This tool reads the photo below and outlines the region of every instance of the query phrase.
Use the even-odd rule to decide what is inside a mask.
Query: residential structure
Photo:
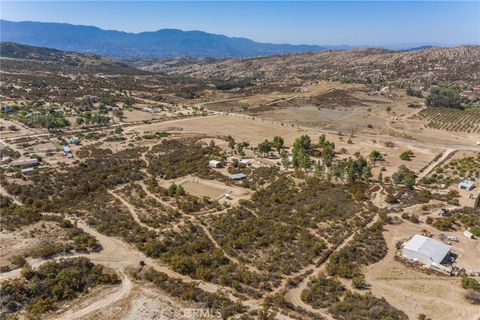
[[[210,160],[209,162],[209,166],[213,168],[220,168],[222,167],[222,163],[220,161],[214,160]]]
[[[468,191],[472,191],[475,186],[474,182],[472,181],[467,180],[463,180],[458,184],[458,188],[460,189],[464,189]]]

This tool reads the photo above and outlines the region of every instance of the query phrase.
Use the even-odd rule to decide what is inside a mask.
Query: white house
[[[404,257],[410,260],[420,262],[429,267],[433,264],[437,265],[441,263],[451,250],[451,246],[436,240],[424,236],[418,235],[414,235],[410,240],[405,243],[402,249],[402,253]]]
[[[458,186],[459,189],[464,189],[468,191],[471,191],[475,186],[474,181],[464,180],[460,182]]]
[[[214,160],[210,160],[209,162],[209,166],[213,168],[220,168],[222,167],[222,163],[220,161]]]

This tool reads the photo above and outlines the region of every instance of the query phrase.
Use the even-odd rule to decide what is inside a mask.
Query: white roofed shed
[[[451,250],[451,246],[441,242],[424,236],[418,235],[414,235],[410,240],[405,243],[402,249],[402,254],[407,258],[411,260],[418,261],[428,266],[433,265],[431,263],[440,264]]]

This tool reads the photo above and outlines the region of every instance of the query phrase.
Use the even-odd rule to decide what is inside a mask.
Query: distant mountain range
[[[199,57],[249,57],[291,53],[350,49],[346,45],[336,46],[299,45],[259,43],[245,38],[237,38],[197,31],[183,31],[175,29],[163,29],[153,32],[130,33],[117,31],[105,30],[91,26],[84,26],[59,23],[27,22],[13,22],[5,20],[0,20],[1,40],[36,46],[51,48],[68,51],[97,54],[117,58],[169,58],[182,56]]]

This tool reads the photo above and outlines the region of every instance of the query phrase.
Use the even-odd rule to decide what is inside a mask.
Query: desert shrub
[[[165,274],[152,269],[148,269],[136,274],[136,277],[153,283],[159,288],[174,296],[186,301],[191,301],[199,303],[206,308],[213,309],[220,309],[223,318],[229,318],[235,314],[243,312],[245,309],[239,302],[235,303],[229,299],[224,294],[218,293],[212,293],[206,292],[199,288],[196,283],[187,283],[180,281],[182,280],[172,278]]]
[[[85,258],[75,258],[71,259],[63,259],[43,264],[37,270],[33,270],[28,267],[22,270],[22,278],[4,282],[0,292],[2,297],[1,306],[8,313],[12,314],[26,309],[29,314],[35,317],[39,315],[56,309],[58,302],[75,298],[80,294],[85,293],[91,288],[103,284],[117,284],[119,281],[116,275],[103,273],[103,267],[94,264]]]
[[[40,213],[29,206],[21,206],[16,204],[12,202],[10,198],[0,195],[0,208],[1,212],[0,219],[0,227],[9,230],[11,230],[40,221],[42,217]]]
[[[311,305],[315,308],[326,308],[339,301],[341,296],[343,295],[346,290],[339,281],[334,278],[328,278],[323,274],[321,274],[311,280],[308,284],[307,288],[301,292],[301,297],[302,301]]]
[[[430,107],[437,107],[458,108],[462,108],[462,97],[458,94],[460,93],[460,89],[456,87],[435,87],[430,90],[430,92],[425,101],[426,105]]]
[[[475,291],[480,292],[480,284],[476,279],[469,277],[462,277],[461,284],[463,289],[470,289]]]
[[[381,224],[375,224],[375,225],[362,231],[356,235],[351,243],[338,251],[333,253],[330,257],[327,266],[327,272],[331,275],[336,275],[345,278],[351,279],[357,276],[361,276],[360,267],[380,261],[387,254],[387,248],[385,240],[382,233],[382,228]]]
[[[476,305],[480,305],[480,295],[478,292],[471,290],[469,290],[465,295],[465,299],[471,303]]]
[[[350,292],[347,292],[341,302],[338,302],[329,308],[329,312],[337,319],[348,320],[392,320],[407,320],[408,318],[406,314],[399,310],[393,307],[383,298],[379,299],[370,294],[362,295]]]

